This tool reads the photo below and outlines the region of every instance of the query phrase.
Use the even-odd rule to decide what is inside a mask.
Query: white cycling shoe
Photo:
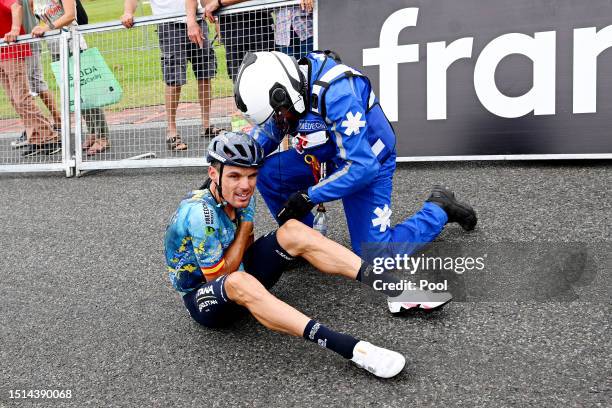
[[[394,351],[379,347],[364,341],[359,341],[355,346],[351,361],[361,368],[366,370],[378,377],[385,378],[390,378],[400,373],[405,365],[405,360],[404,356]]]
[[[399,314],[405,310],[418,309],[429,311],[432,311],[440,309],[452,300],[452,295],[447,292],[442,292],[438,293],[420,290],[415,290],[411,291],[406,291],[399,296],[394,298],[388,298],[387,302],[389,310],[392,314]]]

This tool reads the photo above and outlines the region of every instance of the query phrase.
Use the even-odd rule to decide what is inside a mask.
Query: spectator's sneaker
[[[27,136],[27,134],[25,130],[24,130],[18,138],[11,142],[11,147],[16,149],[24,147],[28,145]]]
[[[390,378],[400,373],[405,365],[405,357],[394,351],[375,346],[368,342],[363,341],[359,341],[355,346],[351,360],[358,366],[381,378]]]
[[[23,157],[30,157],[38,155],[51,155],[60,152],[62,148],[61,142],[57,141],[50,142],[40,145],[36,145],[32,144],[23,152]]]
[[[42,146],[43,153],[49,155],[55,154],[61,151],[62,147],[61,142],[57,141],[53,141],[55,142],[50,142],[43,145]]]
[[[452,301],[452,295],[447,292],[439,292],[439,293],[421,290],[415,289],[417,290],[407,290],[397,297],[387,299],[387,302],[389,310],[392,314],[400,314],[404,311],[411,310],[417,310],[432,311],[439,310],[451,301]]]
[[[459,202],[452,191],[443,186],[435,185],[432,190],[431,194],[426,201],[429,202],[433,202],[440,206],[447,214],[449,223],[453,222],[457,222],[464,230],[469,231],[474,229],[477,223],[477,215],[471,206],[465,203]]]
[[[41,154],[45,154],[45,152],[43,149],[43,145],[41,145],[29,144],[27,148],[23,153],[22,156],[25,157],[29,157],[36,156]]]

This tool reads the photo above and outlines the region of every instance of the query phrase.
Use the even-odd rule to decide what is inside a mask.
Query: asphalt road
[[[393,222],[417,210],[432,184],[442,182],[454,188],[459,196],[473,203],[481,218],[477,230],[468,234],[450,225],[438,240],[447,245],[505,248],[513,256],[489,269],[486,279],[467,279],[463,284],[473,296],[449,305],[441,312],[398,317],[389,316],[381,299],[361,284],[323,275],[304,265],[287,272],[273,290],[276,295],[329,326],[405,354],[409,363],[403,373],[391,380],[378,379],[330,352],[305,341],[271,333],[249,317],[224,330],[208,330],[193,322],[166,280],[163,256],[163,236],[166,223],[183,194],[203,181],[203,169],[107,171],[69,180],[57,174],[0,175],[0,249],[0,375],[3,385],[0,406],[208,406],[363,406],[572,407],[609,406],[612,399],[612,376],[610,307],[612,228],[610,191],[612,172],[611,162],[401,164],[395,176]],[[72,389],[71,401],[9,401],[8,389]],[[348,245],[348,236],[340,203],[330,204],[331,238]],[[574,243],[580,257],[578,279],[566,279],[566,275],[577,272],[558,260],[562,249]],[[257,231],[258,235],[274,227],[272,220],[260,200]],[[544,296],[552,276],[570,283],[565,292]],[[487,298],[487,285],[499,292]]]

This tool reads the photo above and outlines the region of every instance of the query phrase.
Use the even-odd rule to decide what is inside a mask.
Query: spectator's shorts
[[[158,24],[158,31],[159,41],[161,52],[161,63],[164,82],[170,86],[183,86],[186,82],[186,77],[187,61],[189,60],[192,65],[192,69],[197,80],[209,79],[215,76],[216,72],[216,60],[213,48],[209,43],[207,39],[208,35],[208,28],[205,22],[201,20],[200,24],[204,37],[203,39],[204,45],[203,49],[190,41],[187,34],[187,24],[176,22]]]
[[[207,327],[217,327],[226,326],[247,313],[246,309],[228,299],[224,287],[225,281],[228,275],[224,275],[212,281],[204,283],[192,291],[184,295],[183,300],[187,309],[194,320]],[[295,260],[281,248],[276,238],[276,231],[272,231],[256,240],[246,251],[243,258],[243,264],[245,271],[253,276],[268,289],[274,286],[286,268]]]
[[[36,48],[32,47],[32,55],[25,58],[27,70],[28,83],[30,88],[30,92],[37,95],[43,92],[48,91],[48,84],[45,82],[42,69],[40,57],[41,53],[40,50],[40,46]]]
[[[219,16],[219,22],[221,34],[221,39],[225,46],[227,67],[230,78],[234,81],[238,73],[239,68],[246,53],[250,52],[271,51],[275,50],[274,37],[274,22],[269,10],[257,10],[238,13],[226,14]]]

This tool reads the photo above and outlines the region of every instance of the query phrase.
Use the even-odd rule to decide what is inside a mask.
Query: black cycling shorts
[[[240,306],[228,299],[224,287],[225,281],[228,275],[224,275],[212,281],[204,283],[183,297],[184,303],[193,319],[207,327],[220,327],[230,324],[246,312],[245,308]],[[269,290],[278,280],[294,259],[282,249],[278,243],[275,230],[257,239],[246,251],[243,258],[243,264],[246,272],[253,276]]]

